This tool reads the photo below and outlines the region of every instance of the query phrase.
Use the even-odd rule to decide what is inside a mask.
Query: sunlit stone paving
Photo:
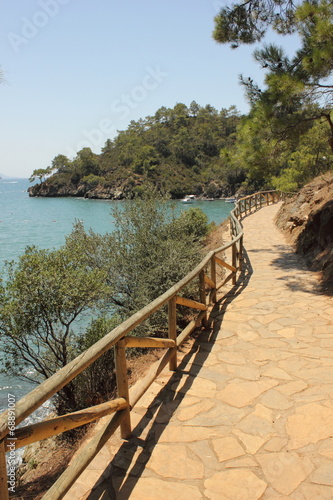
[[[228,295],[214,312],[214,328],[197,339],[190,351],[182,350],[179,354],[179,370],[173,374],[166,369],[132,411],[133,438],[125,442],[115,435],[95,458],[66,496],[66,500],[124,500],[129,498],[135,500],[255,500],[259,499],[272,500],[332,500],[333,494],[333,302],[331,297],[321,294],[317,274],[307,270],[304,261],[293,252],[273,223],[279,205],[271,205],[244,219],[245,237],[245,272],[234,288],[230,285]]]

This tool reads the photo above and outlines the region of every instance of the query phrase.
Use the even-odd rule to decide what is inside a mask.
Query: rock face
[[[71,184],[58,185],[49,181],[29,187],[28,192],[30,197],[83,197],[93,199],[109,199],[120,200],[126,198],[133,186],[130,187],[125,185],[120,185],[109,187],[99,185],[93,188],[86,184],[82,183],[77,185]]]
[[[329,173],[318,177],[308,184],[296,195],[285,202],[278,214],[276,222],[279,228],[283,230],[291,243],[295,246],[296,252],[305,256],[309,265],[313,270],[322,271],[323,284],[326,289],[331,288],[333,292],[332,280],[333,274],[333,174]]]
[[[34,185],[28,188],[29,197],[82,197],[92,199],[105,199],[113,200],[132,199],[140,190],[144,184],[143,176],[138,175],[120,179],[111,185],[110,181],[106,181],[105,184],[92,185],[81,181],[77,184],[60,181],[56,174],[43,182]],[[215,199],[228,197],[232,195],[231,189],[227,184],[221,185],[216,182],[212,182],[207,186],[203,185],[197,189],[196,195],[204,198]],[[177,199],[183,197],[187,191],[184,184],[184,191],[179,193],[175,196],[171,194],[172,197]]]

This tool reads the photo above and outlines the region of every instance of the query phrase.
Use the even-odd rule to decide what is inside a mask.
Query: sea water
[[[34,245],[44,249],[59,248],[65,241],[65,237],[71,232],[74,223],[78,220],[82,222],[86,230],[91,229],[95,232],[102,234],[113,231],[114,225],[114,220],[111,213],[112,208],[131,201],[93,200],[81,198],[30,198],[27,192],[29,185],[28,179],[7,179],[0,179],[0,271],[6,261],[17,259],[24,251],[26,247]],[[227,218],[233,205],[222,200],[208,201],[199,200],[187,205],[176,201],[176,212],[187,210],[191,207],[200,207],[206,214],[210,222],[220,223]],[[8,393],[14,394],[17,401],[35,386],[30,382],[0,374],[0,412],[4,410],[7,406]],[[38,418],[47,412],[50,403],[48,401],[33,417]]]

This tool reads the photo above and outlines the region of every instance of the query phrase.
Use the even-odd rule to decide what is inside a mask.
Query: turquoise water
[[[65,236],[69,234],[76,220],[81,220],[87,230],[91,228],[96,232],[103,234],[113,231],[114,223],[110,210],[116,205],[129,202],[97,200],[90,200],[79,198],[30,198],[27,193],[29,183],[27,179],[1,179],[0,184],[0,268],[2,268],[5,261],[15,259],[24,252],[25,247],[35,245],[41,248],[52,248],[61,246],[65,240]],[[234,205],[220,200],[212,202],[204,201],[197,201],[189,205],[176,202],[176,210],[182,211],[187,210],[191,207],[200,207],[207,215],[210,222],[220,223],[227,218]],[[33,387],[31,383],[10,378],[0,374],[0,411],[6,407],[8,391],[15,395],[18,400]]]
[[[35,245],[41,248],[49,248],[58,247],[64,243],[66,234],[69,234],[76,220],[81,220],[86,229],[92,228],[96,232],[102,234],[113,231],[113,219],[111,213],[112,207],[128,202],[101,200],[91,200],[80,198],[30,198],[26,191],[29,186],[28,179],[13,180],[6,179],[0,181],[0,267],[2,267],[5,260],[15,259],[24,252],[26,246]],[[219,223],[226,219],[233,205],[222,200],[217,200],[213,202],[203,201],[196,201],[190,204],[183,204],[176,201],[176,209],[180,211],[186,210],[192,207],[200,207],[207,215],[210,221]]]

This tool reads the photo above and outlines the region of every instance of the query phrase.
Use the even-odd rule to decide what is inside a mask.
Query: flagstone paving
[[[133,436],[129,441],[123,441],[117,436],[113,436],[66,496],[66,500],[188,500],[284,500],[302,500],[333,499],[333,298],[320,293],[317,275],[307,270],[303,260],[292,251],[272,222],[279,206],[273,204],[244,219],[245,273],[214,312],[214,328],[196,340],[190,352],[180,354],[179,370],[172,375],[165,370],[132,412]]]

